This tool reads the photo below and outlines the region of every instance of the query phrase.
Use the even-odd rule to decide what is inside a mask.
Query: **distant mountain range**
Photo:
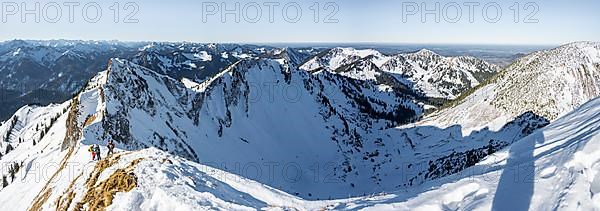
[[[309,71],[325,70],[360,80],[371,80],[376,81],[380,84],[392,87],[400,87],[421,97],[447,99],[454,99],[463,92],[476,86],[498,71],[499,67],[473,57],[444,57],[425,49],[410,54],[384,55],[374,50],[357,50],[349,48],[335,48],[319,55],[303,64],[300,68]]]
[[[499,67],[471,57],[446,58],[431,52],[431,55],[411,54],[385,55],[375,50],[359,50],[338,48],[330,49],[308,47],[290,48],[277,48],[265,46],[229,44],[165,43],[139,42],[133,43],[102,41],[32,41],[15,40],[0,43],[0,84],[2,95],[0,113],[0,120],[4,120],[23,105],[32,104],[44,105],[63,102],[79,91],[87,81],[100,71],[106,68],[106,62],[110,58],[123,58],[176,79],[186,78],[198,82],[213,76],[236,62],[248,58],[271,58],[280,51],[285,50],[292,56],[291,61],[299,65],[304,64],[304,68],[317,68],[316,63],[330,59],[347,59],[339,65],[346,69],[343,74],[347,76],[352,73],[350,69],[357,62],[376,62],[371,72],[379,78],[380,84],[391,86],[415,97],[452,99],[462,92],[476,85],[496,71]],[[440,104],[440,100],[434,101],[422,99],[427,104]],[[456,74],[450,78],[441,78],[446,73]],[[362,52],[366,55],[351,55]],[[328,58],[333,56],[350,58]],[[404,56],[411,60],[406,62]],[[379,61],[370,60],[375,57]],[[337,68],[329,67],[332,71]],[[368,78],[354,78],[361,80]],[[387,64],[382,63],[389,60]]]
[[[224,44],[166,43],[153,43],[149,42],[131,43],[99,41],[30,41],[14,40],[0,43],[0,88],[3,96],[0,100],[0,120],[4,120],[23,105],[58,103],[65,101],[84,87],[85,83],[100,71],[106,69],[107,61],[111,58],[122,58],[127,59],[175,78],[185,77],[196,81],[200,81],[217,73],[240,59],[267,55],[274,48],[248,45]],[[308,50],[298,49],[299,60],[310,56],[312,51]]]

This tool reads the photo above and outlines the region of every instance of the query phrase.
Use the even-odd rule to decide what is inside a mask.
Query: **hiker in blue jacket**
[[[107,157],[113,154],[114,152],[115,145],[112,140],[109,140],[107,146],[108,150],[107,155]]]

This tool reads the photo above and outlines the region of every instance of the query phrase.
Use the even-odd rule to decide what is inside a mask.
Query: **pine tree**
[[[15,174],[19,172],[21,165],[20,164],[15,162],[13,165],[15,167],[13,167]]]
[[[494,148],[492,144],[492,140],[491,139],[487,147],[487,155],[490,155],[494,153]]]
[[[7,154],[14,149],[11,144],[8,144],[6,148],[5,154]]]
[[[9,166],[9,172],[8,170],[11,180],[11,182],[14,182],[15,174],[15,173],[14,169],[12,165]]]

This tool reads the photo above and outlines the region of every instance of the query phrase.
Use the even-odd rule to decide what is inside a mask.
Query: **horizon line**
[[[541,46],[545,47],[552,46],[559,46],[579,42],[599,42],[597,41],[593,41],[581,40],[562,43],[534,43],[530,44],[524,43],[455,43],[433,42],[426,43],[422,42],[396,42],[374,41],[342,41],[338,42],[326,41],[292,41],[260,42],[234,41],[224,41],[220,42],[208,41],[196,41],[180,40],[176,41],[172,40],[130,40],[108,39],[67,39],[63,38],[49,39],[29,39],[16,38],[12,39],[8,39],[0,40],[0,43],[15,41],[68,41],[91,42],[110,42],[133,43],[186,43],[209,44],[231,44],[254,45],[290,45],[288,44],[297,45],[371,45],[391,45],[389,46],[398,45],[443,45],[488,46]]]

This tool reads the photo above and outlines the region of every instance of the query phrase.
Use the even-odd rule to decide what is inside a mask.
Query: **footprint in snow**
[[[489,192],[489,190],[485,188],[481,188],[479,184],[475,183],[470,183],[457,188],[454,190],[446,194],[443,198],[442,204],[445,210],[457,210],[472,201],[480,199],[485,197]]]
[[[544,169],[540,172],[540,176],[542,179],[546,179],[551,177],[555,175],[556,171],[556,167],[554,166],[550,166],[552,167],[548,167]]]

